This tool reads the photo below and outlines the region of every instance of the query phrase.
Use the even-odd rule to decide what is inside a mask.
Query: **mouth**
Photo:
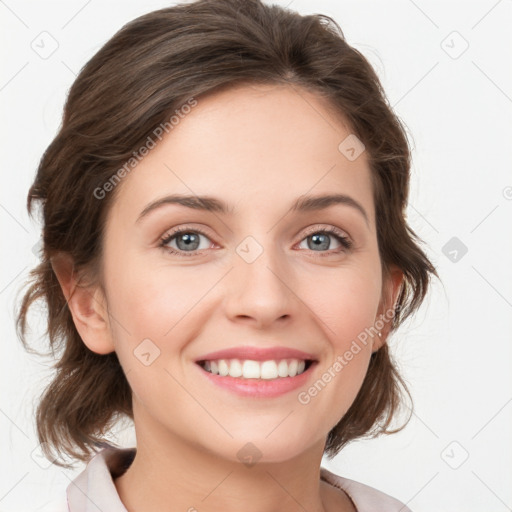
[[[205,372],[222,377],[229,377],[246,380],[272,380],[293,378],[307,371],[317,361],[312,359],[299,359],[287,358],[289,359],[267,360],[263,361],[247,359],[243,360],[239,359],[231,359],[201,360],[196,362]]]

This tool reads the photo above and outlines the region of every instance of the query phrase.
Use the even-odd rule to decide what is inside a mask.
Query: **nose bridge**
[[[235,248],[234,266],[228,291],[229,313],[235,316],[249,316],[261,322],[269,322],[291,313],[293,294],[291,290],[290,274],[287,270],[284,254],[281,247],[273,242],[272,233],[264,233],[260,235],[247,235]]]

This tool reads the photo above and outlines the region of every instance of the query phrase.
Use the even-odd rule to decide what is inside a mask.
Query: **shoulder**
[[[61,497],[61,498],[53,500],[38,508],[33,511],[35,512],[69,512],[68,503],[66,496]]]
[[[393,497],[379,490],[360,482],[339,476],[323,467],[320,467],[320,473],[322,479],[344,491],[350,497],[358,512],[412,512],[404,503]]]

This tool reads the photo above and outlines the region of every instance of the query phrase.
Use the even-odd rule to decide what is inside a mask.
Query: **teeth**
[[[261,376],[261,364],[256,361],[248,360],[244,360],[242,367],[242,377],[245,378],[259,379]],[[273,363],[270,360],[269,363]]]
[[[239,360],[232,360],[230,365],[229,366],[229,375],[232,377],[241,377],[243,374],[243,369],[242,365]]]
[[[283,360],[282,362],[281,360],[277,366],[276,370],[279,377],[284,377],[288,376],[289,372],[288,371],[288,366],[287,362]],[[292,369],[290,369],[290,373],[292,373]],[[295,368],[295,372],[296,374],[296,370]]]
[[[219,360],[218,363],[218,368],[219,374],[220,376],[224,376],[228,375],[229,371],[229,367],[226,361],[224,360]]]
[[[274,379],[280,377],[289,377],[288,369],[287,361],[282,361],[277,365],[275,361],[266,361],[261,364],[260,374],[260,378],[267,379]],[[290,372],[290,376],[293,376],[297,373]]]
[[[294,377],[304,372],[306,364],[304,360],[291,359],[275,361],[276,360],[261,361],[233,359],[229,360],[222,359],[215,361],[204,361],[203,368],[210,373],[222,376],[241,377],[247,379],[264,379],[268,380],[272,379],[288,377]]]

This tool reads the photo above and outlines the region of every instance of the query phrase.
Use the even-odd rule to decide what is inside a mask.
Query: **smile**
[[[206,371],[215,375],[226,376],[247,379],[263,379],[267,380],[279,378],[294,377],[303,373],[309,367],[312,362],[311,360],[288,359],[259,361],[252,360],[226,359],[202,361],[197,363]]]
[[[265,398],[276,397],[290,392],[306,384],[311,377],[313,368],[317,365],[319,361],[294,359],[282,360],[268,360],[264,361],[229,359],[197,361],[196,367],[211,383],[241,396],[257,398]]]

